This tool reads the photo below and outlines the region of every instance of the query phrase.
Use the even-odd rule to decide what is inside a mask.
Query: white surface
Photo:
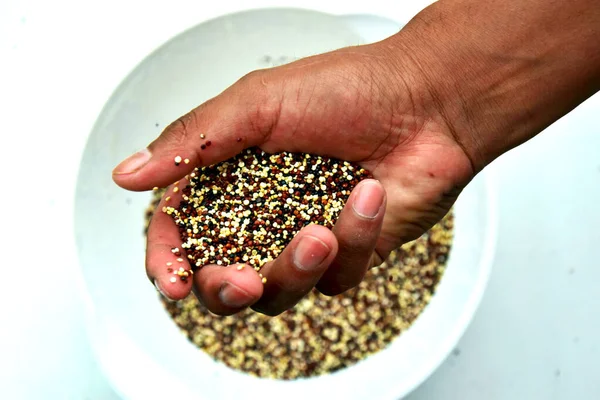
[[[0,397],[10,399],[109,399],[114,397],[90,356],[82,326],[82,308],[71,276],[77,260],[60,250],[71,245],[73,190],[80,152],[97,114],[117,83],[156,45],[207,16],[222,14],[236,7],[236,3],[220,2],[208,6],[199,2],[126,2],[108,1],[92,5],[60,0],[52,2],[0,3],[0,103],[3,131],[0,164],[5,187],[0,203],[4,211],[2,244],[4,284],[0,293],[2,326],[0,333]],[[503,157],[493,166],[500,178],[501,217],[498,254],[487,293],[473,323],[459,345],[458,350],[410,399],[540,399],[599,398],[600,392],[596,371],[600,370],[596,338],[600,336],[595,289],[600,276],[597,247],[600,195],[600,97],[595,97],[528,144]],[[41,225],[10,210],[16,199],[41,215],[50,213]],[[386,1],[348,4],[349,12],[384,11]],[[39,188],[30,198],[20,199],[17,177]],[[413,14],[424,5],[420,2],[398,7],[398,20]],[[334,5],[305,0],[301,5],[335,13]],[[27,239],[36,236],[36,251],[27,246]]]
[[[384,350],[359,363],[330,375],[305,380],[281,381],[259,379],[231,370],[195,348],[178,330],[160,304],[154,288],[148,284],[140,267],[144,264],[143,212],[149,201],[150,193],[131,193],[118,188],[111,179],[111,171],[123,158],[152,141],[168,122],[217,94],[249,71],[263,67],[265,54],[276,60],[290,60],[368,41],[339,17],[310,11],[264,10],[233,14],[204,23],[172,39],[137,66],[113,94],[96,122],[85,149],[77,184],[75,211],[75,233],[79,258],[84,280],[92,342],[99,363],[118,393],[130,399],[171,396],[178,399],[235,399],[260,392],[262,400],[317,398],[329,392],[345,399],[395,400],[405,395],[429,376],[453,349],[471,319],[480,300],[489,276],[496,241],[497,211],[493,186],[481,175],[464,190],[455,207],[455,229],[452,250],[443,280],[430,304],[414,325]],[[347,19],[367,27],[369,36],[380,33],[381,18],[361,18],[356,15]],[[387,34],[398,30],[398,26],[388,21],[383,27]],[[143,383],[148,380],[156,383],[151,387]]]

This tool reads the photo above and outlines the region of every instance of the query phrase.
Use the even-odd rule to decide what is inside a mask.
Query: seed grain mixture
[[[444,219],[421,237],[397,250],[379,267],[371,269],[359,286],[338,296],[327,297],[314,290],[293,308],[276,317],[268,317],[248,309],[232,316],[221,317],[212,314],[193,296],[171,303],[161,298],[165,308],[184,335],[199,348],[217,360],[231,367],[259,377],[283,379],[292,379],[315,376],[345,368],[384,348],[396,337],[411,325],[429,302],[443,274],[453,238],[453,216],[451,211]],[[191,184],[183,189],[183,202],[178,208],[162,209],[173,216],[179,227],[184,248],[193,265],[199,267],[207,262],[225,265],[237,262],[247,262],[258,270],[266,262],[276,257],[302,226],[315,221],[331,228],[352,188],[369,174],[353,165],[325,158],[302,155],[271,156],[254,149],[227,162],[197,170],[191,176]],[[154,190],[152,202],[146,211],[146,227],[161,198],[165,189]],[[333,197],[331,188],[335,188],[337,202],[321,202],[323,196]],[[250,213],[244,201],[250,199],[259,206]],[[312,182],[306,182],[307,166],[313,173]],[[292,170],[292,180],[283,180]],[[208,231],[210,242],[203,240]],[[296,186],[303,181],[304,187]]]
[[[180,231],[182,246],[192,266],[198,268],[207,264],[227,265],[235,263],[246,263],[258,270],[266,263],[275,259],[299,231],[311,222],[331,228],[338,217],[351,191],[361,180],[372,176],[366,170],[353,163],[313,155],[283,152],[272,155],[255,148],[249,149],[232,159],[210,166],[195,169],[182,193],[182,200],[178,206],[165,206],[162,211],[172,216]],[[179,188],[175,185],[172,190],[176,192]]]

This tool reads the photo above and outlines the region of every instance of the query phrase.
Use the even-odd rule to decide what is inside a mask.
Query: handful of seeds
[[[164,307],[185,336],[201,350],[230,367],[256,376],[283,379],[294,379],[325,374],[347,367],[384,348],[413,322],[429,302],[443,274],[452,242],[453,216],[450,212],[442,221],[418,239],[393,252],[383,265],[369,271],[359,286],[338,296],[328,297],[313,290],[293,308],[276,317],[268,317],[248,309],[234,315],[225,317],[213,315],[192,295],[171,304],[161,297]],[[162,210],[173,216],[179,228],[186,252],[192,264],[199,267],[207,263],[226,265],[237,262],[246,262],[258,269],[266,262],[276,257],[301,227],[314,222],[330,227],[334,224],[351,190],[368,172],[344,162],[311,156],[290,154],[270,155],[252,149],[227,162],[195,170],[190,176],[190,185],[183,190],[183,202],[176,208],[168,207]],[[164,191],[153,192],[152,202],[146,212],[146,229]]]
[[[232,159],[210,166],[195,169],[189,177],[189,184],[182,191],[182,200],[178,207],[166,207],[162,210],[173,217],[181,234],[182,245],[192,266],[198,268],[208,264],[226,265],[245,262],[258,270],[266,263],[276,258],[299,231],[308,224],[315,223],[331,228],[337,219],[351,191],[361,180],[371,176],[368,171],[352,163],[308,154],[280,153],[270,155],[259,149],[249,149]]]

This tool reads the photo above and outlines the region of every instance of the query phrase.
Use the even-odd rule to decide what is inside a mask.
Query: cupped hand
[[[444,216],[475,172],[473,164],[441,114],[424,78],[406,52],[390,39],[371,45],[348,48],[300,60],[280,67],[252,72],[215,97],[175,121],[146,149],[130,157],[115,168],[113,178],[117,184],[126,189],[138,191],[167,186],[182,179],[196,167],[213,164],[227,159],[250,147],[257,146],[268,152],[304,152],[356,162],[370,171],[375,179],[362,181],[353,191],[333,231],[321,226],[311,225],[303,228],[277,259],[265,265],[260,272],[268,279],[264,285],[254,268],[208,265],[200,269],[187,284],[170,284],[166,263],[189,268],[184,254],[180,263],[170,249],[181,245],[179,233],[171,217],[161,212],[155,214],[149,227],[146,266],[148,276],[169,299],[181,299],[193,290],[211,311],[223,315],[235,313],[248,306],[269,315],[276,315],[293,306],[315,286],[324,294],[335,295],[357,285],[370,267],[380,264],[394,248],[418,237]],[[169,188],[170,204],[177,204],[178,196]],[[174,159],[178,156],[191,162],[175,165]],[[212,145],[202,149],[209,139]],[[158,209],[165,205],[164,197]]]

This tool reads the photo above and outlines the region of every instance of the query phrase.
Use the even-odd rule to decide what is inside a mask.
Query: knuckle
[[[167,127],[161,136],[168,144],[179,145],[185,142],[189,137],[192,131],[197,130],[197,126],[195,114],[195,111],[193,111],[180,117],[170,124]]]
[[[242,84],[251,83],[249,84],[254,84],[261,81],[261,77],[263,76],[264,72],[264,70],[254,70],[247,73],[241,77],[238,81],[238,83]]]
[[[260,138],[261,142],[267,141],[277,124],[281,109],[281,102],[267,84],[264,71],[254,71],[245,79],[248,85],[245,92],[249,94],[248,100],[244,106],[246,111],[247,125],[256,136]]]
[[[261,143],[267,141],[271,134],[276,123],[276,117],[275,119],[271,108],[263,102],[260,101],[253,104],[248,105],[247,112],[247,118],[249,129],[257,135],[260,139]]]
[[[239,79],[234,86],[237,93],[242,95],[238,96],[240,111],[245,119],[245,123],[248,128],[258,139],[257,145],[267,141],[278,122],[281,108],[281,99],[279,95],[281,91],[274,90],[274,86],[270,84],[272,72],[268,70],[255,70],[246,74]]]

